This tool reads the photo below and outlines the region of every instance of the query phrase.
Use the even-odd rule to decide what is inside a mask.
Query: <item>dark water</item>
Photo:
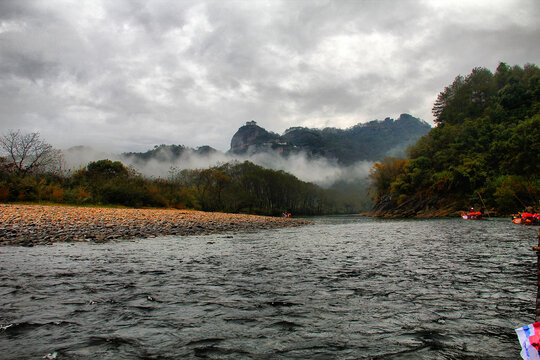
[[[513,329],[533,322],[536,291],[536,255],[529,249],[537,243],[537,229],[513,225],[507,220],[467,222],[461,220],[385,221],[350,217],[318,218],[313,226],[243,234],[161,238],[103,244],[60,244],[30,248],[0,247],[0,359],[40,358],[55,353],[57,359],[115,358],[134,359],[229,358],[325,359],[332,358],[373,359],[519,359],[519,344]]]

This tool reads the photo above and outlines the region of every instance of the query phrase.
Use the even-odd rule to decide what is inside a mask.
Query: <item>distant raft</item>
[[[476,212],[470,211],[472,212],[465,213],[461,213],[461,217],[465,220],[484,220],[482,212]]]
[[[532,213],[524,212],[526,213],[521,213],[516,215],[512,215],[511,219],[513,223],[517,224],[528,225],[540,225],[540,214],[538,213]]]

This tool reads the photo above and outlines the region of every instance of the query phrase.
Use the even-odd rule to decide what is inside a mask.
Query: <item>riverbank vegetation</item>
[[[375,165],[371,173],[375,203],[373,211],[376,215],[405,217],[418,216],[449,215],[472,206],[483,207],[500,214],[507,214],[521,210],[528,206],[538,207],[540,198],[540,69],[535,65],[516,66],[510,67],[501,62],[494,74],[486,68],[475,68],[467,77],[459,76],[439,94],[433,108],[433,112],[437,126],[410,148],[407,159],[388,159]]]
[[[311,183],[304,182],[286,172],[267,169],[249,162],[232,162],[206,169],[185,170],[177,171],[172,168],[168,179],[152,179],[144,177],[135,170],[125,166],[121,162],[104,159],[90,163],[85,167],[73,172],[62,171],[58,168],[36,168],[32,171],[22,171],[15,166],[13,159],[2,158],[0,162],[0,202],[27,202],[84,205],[119,205],[131,207],[166,207],[185,208],[197,210],[270,215],[279,215],[285,212],[291,212],[296,215],[315,215],[356,211],[350,202],[351,198],[336,191],[323,189]]]

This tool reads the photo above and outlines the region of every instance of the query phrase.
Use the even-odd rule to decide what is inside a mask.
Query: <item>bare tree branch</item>
[[[24,134],[19,130],[15,131],[11,130],[0,138],[0,150],[6,157],[8,162],[12,163],[16,171],[23,174],[32,173],[54,172],[60,170],[62,159],[61,152],[53,148],[51,145],[40,139],[40,135],[36,132],[32,133]]]

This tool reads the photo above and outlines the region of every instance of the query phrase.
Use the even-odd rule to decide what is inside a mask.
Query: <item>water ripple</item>
[[[326,359],[331,358],[379,359],[514,359],[519,357],[519,345],[513,329],[532,322],[536,292],[536,256],[530,249],[536,242],[536,229],[516,226],[505,220],[466,222],[457,219],[416,221],[377,220],[354,217],[315,218],[315,225],[303,228],[291,228],[240,234],[178,237],[171,236],[136,241],[101,244],[60,244],[30,248],[8,247],[0,249],[0,352],[5,359],[38,358],[57,352],[58,359],[113,358],[169,359],[186,358]]]

